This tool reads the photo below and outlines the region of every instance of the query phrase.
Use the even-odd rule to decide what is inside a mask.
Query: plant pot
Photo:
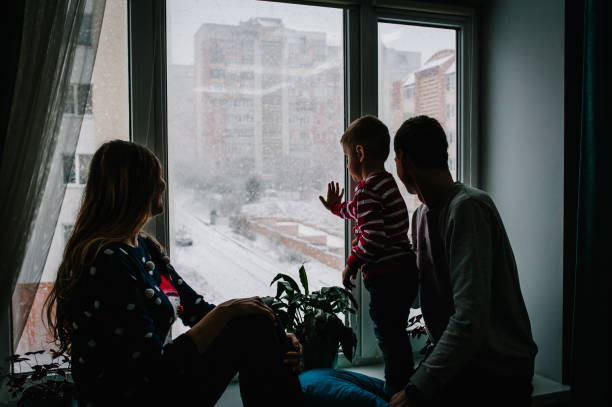
[[[339,348],[338,347],[338,340],[332,341],[325,341],[323,337],[323,340],[312,341],[303,345],[302,367],[304,371],[317,368],[335,368],[337,364]]]

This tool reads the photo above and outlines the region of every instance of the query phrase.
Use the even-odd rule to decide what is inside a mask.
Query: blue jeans
[[[374,324],[374,332],[383,355],[385,366],[385,388],[389,396],[402,389],[408,382],[414,370],[414,363],[411,345],[407,331],[407,327],[410,308],[417,294],[418,284],[418,276],[415,268],[406,266],[404,270],[388,273],[365,279],[364,284],[370,295],[369,313]]]

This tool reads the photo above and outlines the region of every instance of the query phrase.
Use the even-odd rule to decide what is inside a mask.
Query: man
[[[413,214],[412,237],[420,273],[420,303],[427,330],[435,345],[414,373],[405,389],[392,396],[392,407],[459,405],[529,406],[531,401],[533,369],[537,347],[532,338],[530,323],[520,288],[515,259],[500,216],[492,200],[485,192],[454,181],[448,167],[448,145],[444,131],[435,119],[420,115],[405,121],[397,132],[394,141],[398,176],[410,193],[418,196],[422,204]]]

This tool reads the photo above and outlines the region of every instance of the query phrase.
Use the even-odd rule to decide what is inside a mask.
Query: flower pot
[[[308,343],[303,344],[302,367],[304,371],[317,368],[336,368],[338,357],[338,340],[327,340],[323,334],[322,338],[317,340],[313,340]]]

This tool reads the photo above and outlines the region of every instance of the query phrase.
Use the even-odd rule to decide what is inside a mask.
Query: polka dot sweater
[[[111,401],[117,402],[132,401],[139,405],[143,402],[159,400],[156,395],[159,386],[178,386],[184,381],[181,377],[197,369],[196,363],[200,356],[194,344],[184,333],[173,340],[168,340],[169,331],[177,315],[175,308],[160,288],[162,274],[175,287],[180,299],[179,316],[186,325],[193,326],[215,306],[205,301],[185,283],[152,241],[139,236],[139,247],[135,248],[120,243],[112,244],[101,250],[91,266],[82,271],[71,298],[70,311],[72,323],[72,371],[77,390],[77,396],[80,406],[105,404]]]

